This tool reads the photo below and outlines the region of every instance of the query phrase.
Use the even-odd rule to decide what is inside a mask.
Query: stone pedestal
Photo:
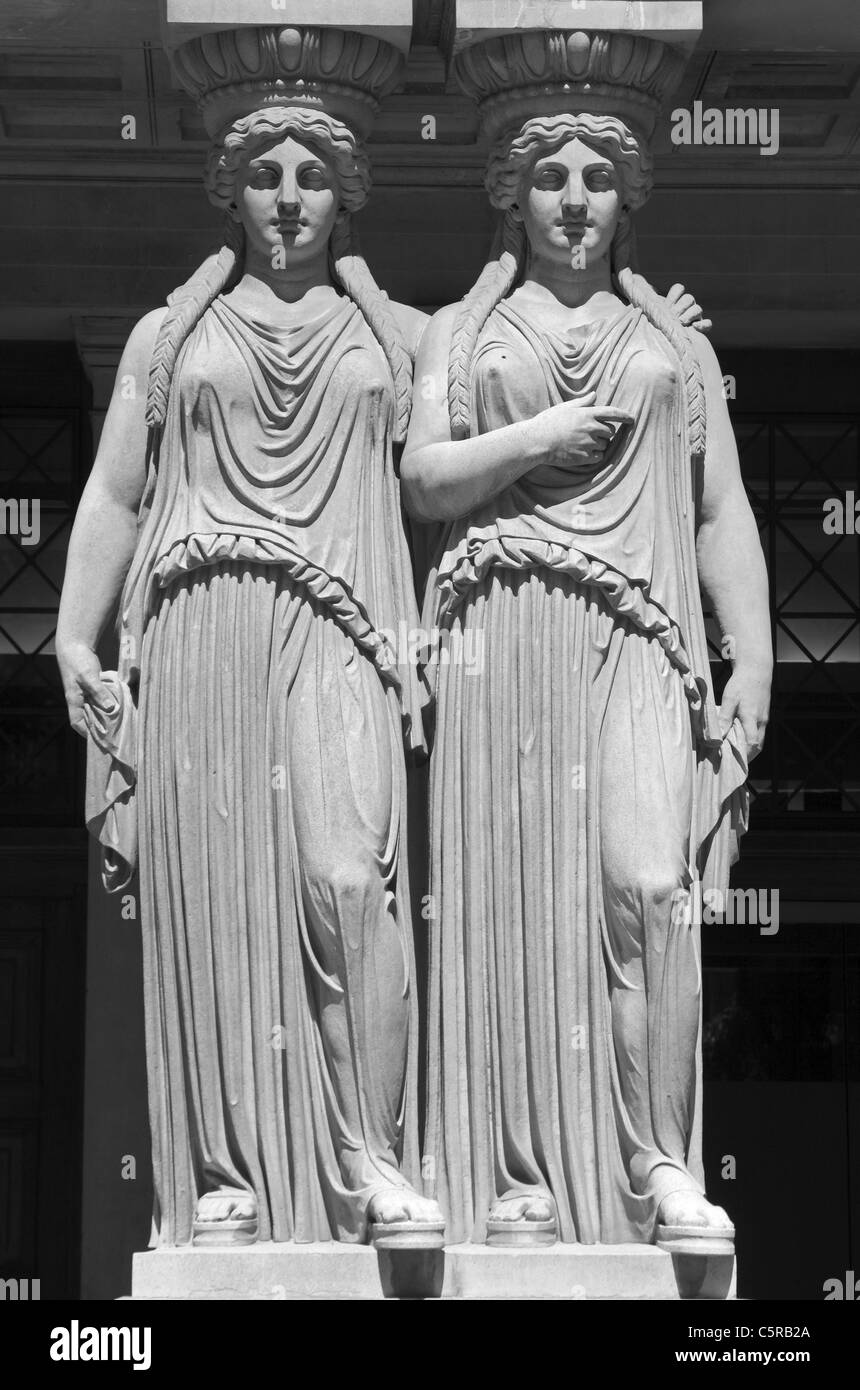
[[[678,1257],[646,1245],[591,1246],[567,1245],[502,1250],[480,1245],[450,1246],[439,1252],[378,1252],[367,1246],[330,1244],[261,1244],[233,1249],[196,1249],[191,1246],[134,1255],[132,1298],[184,1300],[360,1300],[437,1298],[459,1300],[586,1300],[590,1299],[677,1300],[681,1298],[732,1298],[736,1295],[733,1257]]]

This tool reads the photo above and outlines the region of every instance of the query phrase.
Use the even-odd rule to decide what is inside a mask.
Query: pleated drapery
[[[177,359],[163,435],[151,452],[136,552],[121,599],[121,682],[137,694],[136,771],[101,783],[121,786],[123,816],[136,815],[139,844],[148,1077],[158,1240],[164,1245],[190,1242],[197,1198],[227,1186],[256,1194],[259,1240],[364,1240],[373,1194],[417,1180],[417,1014],[406,853],[404,752],[423,748],[422,687],[416,665],[391,649],[388,635],[419,626],[392,448],[394,386],[384,353],[356,303],[334,291],[318,311],[266,323],[230,295],[216,299],[191,332]]]
[[[701,987],[696,933],[676,904],[694,880],[725,888],[732,849],[745,824],[745,755],[739,728],[721,741],[711,687],[695,560],[695,508],[680,365],[669,345],[638,310],[627,307],[566,334],[537,325],[506,300],[493,312],[479,339],[473,366],[472,433],[484,433],[595,391],[597,404],[624,408],[634,422],[617,433],[596,473],[541,466],[449,528],[427,597],[425,624],[438,623],[451,650],[478,654],[471,666],[453,660],[437,668],[436,734],[431,764],[431,932],[428,1028],[428,1122],[424,1145],[425,1188],[446,1210],[448,1241],[483,1240],[492,1203],[508,1194],[539,1193],[553,1197],[561,1240],[608,1243],[652,1240],[660,1201],[672,1190],[702,1191],[697,1063]]]
[[[197,1196],[222,1186],[245,1188],[257,1195],[260,1240],[362,1240],[366,1234],[366,1204],[376,1191],[404,1185],[399,1162],[415,1174],[414,1082],[415,996],[408,883],[400,857],[405,786],[397,700],[334,620],[276,567],[226,563],[192,575],[165,590],[146,634],[140,704],[139,814],[146,831],[141,840],[141,884],[150,1116],[161,1243],[189,1242]]]

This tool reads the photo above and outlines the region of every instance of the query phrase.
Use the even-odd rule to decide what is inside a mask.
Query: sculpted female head
[[[507,213],[511,221],[522,224],[533,255],[570,263],[572,248],[581,247],[593,261],[608,253],[616,240],[629,236],[629,214],[645,202],[652,187],[653,167],[648,150],[619,118],[582,113],[530,119],[512,136],[497,143],[490,157],[486,181],[492,204]]]
[[[323,113],[272,106],[238,120],[210,153],[205,180],[210,200],[245,230],[246,247],[271,264],[276,248],[283,248],[285,261],[295,263],[316,254],[329,240],[339,215],[357,211],[366,201],[371,183],[369,161],[353,132],[344,124]]]

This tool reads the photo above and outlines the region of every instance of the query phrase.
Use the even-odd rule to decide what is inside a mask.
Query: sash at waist
[[[574,546],[530,536],[497,535],[492,537],[466,537],[456,548],[443,557],[436,581],[435,620],[439,621],[455,610],[475,584],[479,584],[493,568],[522,570],[543,568],[568,575],[579,582],[600,589],[612,609],[641,632],[653,637],[661,646],[671,664],[680,675],[698,734],[708,744],[720,744],[721,737],[706,675],[695,672],[678,624],[655,599],[606,562],[590,556]]]
[[[150,583],[153,588],[163,588],[199,568],[228,561],[237,561],[281,567],[329,610],[358,646],[372,661],[386,681],[401,694],[403,685],[394,652],[383,634],[377,631],[363,606],[345,581],[330,574],[298,552],[287,539],[226,532],[208,534],[192,534],[174,542],[153,566]]]

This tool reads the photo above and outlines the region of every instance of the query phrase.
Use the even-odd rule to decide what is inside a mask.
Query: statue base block
[[[135,1254],[133,1264],[132,1298],[183,1300],[375,1300],[384,1299],[523,1300],[640,1299],[645,1300],[724,1299],[736,1296],[733,1256],[683,1256],[643,1245],[587,1246],[568,1244],[528,1248],[498,1248],[466,1244],[435,1251],[377,1251],[368,1246],[340,1244],[267,1244],[233,1248],[175,1248]]]

